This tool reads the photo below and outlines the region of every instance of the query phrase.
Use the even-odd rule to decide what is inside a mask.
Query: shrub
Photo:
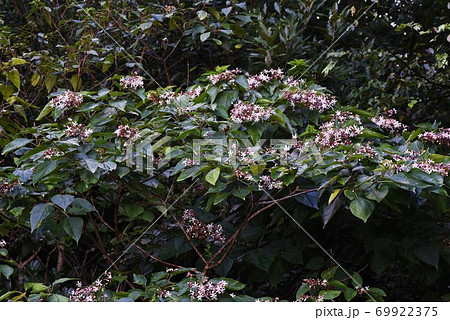
[[[399,298],[386,275],[395,275],[404,280],[412,272],[420,276],[415,284],[411,278],[405,285],[417,287],[412,298],[425,298],[433,292],[437,300],[447,292],[444,278],[449,268],[448,230],[444,224],[448,211],[448,139],[430,141],[428,132],[439,132],[436,124],[422,124],[408,128],[396,120],[393,109],[385,114],[377,114],[351,106],[343,106],[323,88],[312,82],[285,76],[282,70],[268,70],[252,76],[240,71],[219,67],[202,75],[193,86],[184,89],[169,87],[145,91],[148,81],[136,75],[111,77],[108,85],[96,90],[73,92],[59,88],[31,124],[20,125],[11,115],[14,111],[6,108],[0,121],[2,153],[0,208],[3,220],[0,235],[5,242],[1,259],[2,285],[10,290],[2,299],[59,299],[60,295],[70,296],[69,287],[58,289],[45,285],[64,276],[78,278],[84,283],[92,283],[103,270],[110,270],[113,275],[107,286],[115,286],[120,294],[107,294],[100,299],[165,300],[237,298],[226,290],[243,290],[237,299],[252,299],[270,296],[287,300],[356,299],[381,300],[386,294],[377,285]],[[89,293],[93,290],[80,284],[77,288]],[[363,274],[369,288],[364,287],[359,273]]]

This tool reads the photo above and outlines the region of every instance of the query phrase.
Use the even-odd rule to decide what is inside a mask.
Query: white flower
[[[144,84],[143,82],[143,78],[140,76],[134,75],[132,76],[127,76],[123,77],[120,81],[120,84],[125,88],[131,88],[132,90],[136,90],[139,88],[143,88]]]

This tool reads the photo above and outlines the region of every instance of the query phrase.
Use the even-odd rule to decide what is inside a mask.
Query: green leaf
[[[247,90],[248,90],[249,86],[248,85],[248,81],[246,77],[242,75],[240,75],[236,77],[235,82],[244,89]]]
[[[328,201],[328,205],[330,205],[333,200],[339,195],[342,189],[337,189],[335,190],[331,193]]]
[[[58,294],[52,294],[48,296],[47,301],[50,302],[69,302],[69,298],[66,297],[62,295]]]
[[[83,227],[84,222],[82,218],[76,217],[67,217],[62,220],[62,224],[63,228],[67,233],[70,236],[78,243],[79,239],[80,239]]]
[[[341,196],[338,196],[328,205],[323,208],[322,216],[323,220],[324,228],[326,225],[329,221],[334,215],[340,207],[342,203]]]
[[[88,159],[83,159],[81,162],[84,167],[90,171],[90,172],[95,173],[98,168],[100,165],[100,164],[97,160],[93,159],[86,158]]]
[[[215,168],[207,173],[205,177],[205,180],[210,183],[210,184],[215,185],[220,174],[220,168]]]
[[[77,280],[77,278],[60,278],[53,282],[52,286],[53,284],[53,286],[59,284],[64,283],[68,281]]]
[[[0,84],[0,93],[6,98],[10,97],[14,92],[15,91],[14,87],[10,85],[6,85]]]
[[[81,81],[82,83],[81,77],[78,76],[78,74],[74,74],[71,78],[71,83],[74,91],[77,91],[81,86]]]
[[[251,138],[253,142],[253,143],[257,144],[259,141],[264,131],[264,127],[262,125],[258,124],[254,124],[250,125],[246,125],[247,131]]]
[[[421,247],[415,248],[414,253],[418,259],[419,258],[422,261],[428,264],[433,266],[437,269],[438,269],[439,257],[439,251],[437,247],[431,246],[423,246],[425,247]]]
[[[17,149],[22,147],[26,145],[33,140],[29,139],[23,138],[20,138],[12,141],[6,145],[2,152],[2,156],[3,155],[9,152]]]
[[[50,287],[45,285],[41,283],[35,283],[32,287],[31,293],[40,293],[45,291],[49,289]]]
[[[308,284],[303,284],[305,285],[300,286],[296,293],[296,299],[298,299],[303,295],[308,292],[310,288]]]
[[[312,191],[307,193],[306,193],[295,197],[296,200],[304,205],[314,209],[319,210],[318,202],[319,200],[319,192],[317,191]]]
[[[53,206],[47,203],[39,203],[31,210],[30,215],[31,232],[32,232],[39,226],[42,221],[43,220],[51,214],[54,210]]]
[[[201,10],[197,12],[197,17],[198,15],[199,20],[204,20],[208,15],[209,14],[205,11]]]
[[[345,301],[350,301],[357,295],[357,291],[350,288],[349,288],[344,291],[344,298],[347,300]]]
[[[376,200],[374,201],[380,202],[385,198],[389,191],[389,187],[385,186],[381,186],[381,187],[377,189],[373,189],[369,192],[366,193],[366,197],[371,200]]]
[[[35,170],[33,176],[33,183],[36,184],[37,182],[51,173],[57,168],[57,162],[55,161],[44,161],[44,162],[38,165]]]
[[[366,222],[372,213],[375,207],[372,201],[368,200],[364,198],[358,198],[354,200],[353,200],[350,205],[350,209],[353,215],[359,218],[365,222]]]
[[[151,21],[149,22],[143,23],[139,25],[139,29],[144,30],[148,29],[149,28],[153,25],[153,22]]]
[[[56,82],[57,78],[55,75],[48,74],[50,75],[47,75],[44,81],[47,91],[50,93]]]
[[[15,69],[10,70],[7,74],[8,78],[19,91],[20,89],[20,74],[18,70],[14,68]]]
[[[331,280],[334,276],[339,267],[340,266],[335,266],[322,272],[321,277],[322,279]]]
[[[0,301],[2,301],[10,297],[11,295],[16,294],[22,294],[22,292],[18,291],[9,291],[7,292],[1,296],[0,297]]]
[[[32,76],[31,81],[31,83],[33,87],[37,85],[39,83],[40,79],[40,75],[38,73],[34,73]]]
[[[178,178],[177,181],[182,181],[189,178],[194,176],[199,172],[200,168],[199,166],[193,166],[195,167],[191,167],[183,171]]]
[[[333,290],[323,290],[319,292],[319,295],[322,295],[324,300],[331,300],[337,298],[342,292],[343,291]]]
[[[371,288],[367,291],[371,294],[374,294],[379,295],[383,297],[386,297],[387,296],[385,292],[381,289],[373,287],[369,287]]]
[[[130,219],[133,219],[143,213],[144,209],[143,207],[137,205],[132,203],[128,203],[123,206],[124,212]]]
[[[147,280],[145,276],[138,274],[133,274],[133,283],[140,285],[145,287],[147,283]]]
[[[71,208],[69,209],[69,213],[84,213],[82,214],[89,212],[97,211],[95,207],[88,201],[86,199],[80,198],[75,198],[71,204]]]
[[[351,278],[352,284],[355,287],[360,286],[358,287],[362,287],[363,283],[363,279],[362,278],[358,273],[354,272]]]
[[[60,207],[65,211],[68,206],[73,202],[74,198],[74,196],[70,195],[56,195],[51,198],[51,201]]]
[[[36,117],[36,121],[40,121],[41,120],[50,113],[53,109],[51,105],[49,104],[47,104],[41,111],[37,118]]]
[[[4,275],[7,279],[13,274],[14,270],[13,268],[7,265],[3,264],[1,264],[0,267],[0,273]]]
[[[245,286],[246,285],[236,280],[228,278],[220,278],[220,280],[223,280],[227,282],[226,289],[234,291],[238,291],[244,289]]]
[[[207,40],[210,36],[210,32],[205,32],[204,34],[203,32],[200,36],[200,41],[203,42]]]
[[[23,59],[19,58],[12,58],[10,64],[11,66],[22,65],[27,63],[27,61]]]

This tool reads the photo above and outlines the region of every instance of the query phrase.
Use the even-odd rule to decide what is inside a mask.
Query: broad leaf
[[[73,202],[74,198],[74,196],[70,195],[56,195],[51,198],[52,202],[59,206],[60,207],[65,211],[68,206]]]
[[[220,174],[220,168],[216,168],[210,171],[206,174],[205,179],[206,181],[213,185],[215,185]]]
[[[82,218],[76,217],[67,217],[62,220],[62,224],[63,228],[67,233],[70,237],[71,237],[78,243],[79,239],[80,239],[84,223]]]
[[[42,203],[38,204],[34,207],[33,208],[30,213],[30,218],[31,230],[32,232],[39,226],[42,221],[43,220],[51,214],[52,214],[54,210],[53,206],[47,203]]]
[[[352,214],[359,218],[365,222],[366,222],[372,213],[375,207],[372,201],[362,198],[357,198],[351,202],[350,207]]]
[[[2,156],[3,155],[9,152],[17,149],[22,147],[26,145],[33,140],[29,139],[23,138],[20,138],[12,141],[6,145],[2,152]]]

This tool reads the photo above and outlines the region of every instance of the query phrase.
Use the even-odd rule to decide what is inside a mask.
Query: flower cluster
[[[419,139],[420,139],[426,142],[437,143],[441,145],[448,146],[450,146],[450,128],[445,128],[436,133],[434,132],[426,132],[422,134],[419,135]]]
[[[172,295],[170,291],[163,289],[159,289],[159,296],[162,298],[167,299],[165,298],[170,298]]]
[[[138,128],[131,128],[127,125],[119,125],[118,129],[114,132],[119,138],[134,139],[138,138],[140,136],[140,132]]]
[[[272,108],[265,108],[252,103],[237,102],[233,105],[233,109],[231,111],[231,121],[235,123],[255,122],[259,122],[267,120],[274,112]]]
[[[378,154],[374,148],[367,144],[362,146],[357,146],[356,150],[348,155],[347,157],[350,157],[354,155],[363,155],[363,156],[368,158],[373,159],[378,157]]]
[[[393,159],[397,161],[401,161],[405,162],[408,161],[412,161],[416,160],[421,156],[423,152],[421,153],[416,152],[411,150],[406,150],[402,153],[404,154],[392,154],[390,155]]]
[[[278,180],[274,180],[268,175],[262,175],[258,184],[259,190],[263,190],[281,189],[283,186],[283,182]]]
[[[144,84],[142,76],[134,75],[129,75],[120,79],[120,83],[125,89],[129,88],[133,90],[136,90],[140,88],[143,88]]]
[[[182,162],[185,166],[186,167],[192,166],[194,163],[194,161],[192,159],[188,158],[184,159],[183,158]]]
[[[436,172],[442,175],[443,176],[447,176],[449,172],[450,168],[450,164],[438,163],[436,163],[432,160],[427,159],[427,160],[422,161],[418,162],[413,162],[412,164],[412,168],[416,168],[425,172],[429,174]]]
[[[385,117],[380,115],[380,116],[375,117],[370,119],[371,121],[381,128],[392,133],[396,133],[405,131],[407,128],[407,126],[402,124],[402,123],[392,118]]]
[[[266,69],[257,75],[253,75],[248,77],[248,81],[249,89],[252,90],[257,88],[263,83],[268,82],[274,79],[280,79],[284,77],[284,72],[280,69],[272,69],[268,70]]]
[[[82,94],[78,93],[69,90],[54,98],[50,101],[50,105],[53,107],[57,108],[61,108],[63,109],[69,107],[78,107],[83,102],[83,98]]]
[[[390,109],[385,112],[385,115],[388,117],[392,117],[398,113],[396,109],[394,108],[392,109]]]
[[[271,299],[273,298],[265,298],[255,299],[255,302],[279,302],[279,297],[274,297],[276,298]],[[230,294],[230,296],[232,296],[234,298],[233,294]]]
[[[202,222],[196,218],[192,209],[186,209],[182,217],[182,221],[186,228],[186,233],[193,239],[205,240],[205,241],[213,243],[217,245],[221,245],[225,242],[225,238],[223,234],[223,229],[221,225],[212,223],[206,224]]]
[[[221,280],[217,282],[208,280],[209,279],[206,277],[196,282],[187,282],[190,289],[190,294],[191,298],[200,301],[204,300],[211,301],[217,300],[219,295],[224,293],[227,285],[228,285],[228,281]]]
[[[421,153],[413,152],[415,151],[406,150],[403,155],[397,154],[391,154],[390,157],[396,161],[385,159],[382,160],[381,165],[387,169],[396,173],[401,172],[407,172],[414,168],[418,169],[425,172],[429,174],[436,172],[443,176],[447,176],[449,172],[450,168],[450,164],[441,163],[437,163],[430,159],[420,160]]]
[[[324,296],[322,295],[318,295],[317,297],[312,295],[303,294],[303,295],[299,297],[296,301],[299,302],[323,302],[324,300]]]
[[[175,100],[176,96],[174,92],[166,90],[163,91],[163,92],[159,94],[156,92],[150,92],[147,96],[147,98],[151,100],[153,103],[158,104],[164,106],[166,106],[170,104]]]
[[[194,99],[200,95],[202,91],[202,88],[197,86],[193,89],[189,91],[187,91],[176,93],[168,90],[164,90],[161,94],[155,91],[151,92],[147,95],[148,100],[149,98],[153,103],[158,104],[164,106],[166,106],[170,104],[177,98],[181,96],[185,95],[189,96],[191,100]]]
[[[307,285],[310,287],[308,288],[319,287],[325,287],[328,285],[328,281],[326,280],[318,279],[320,278],[315,279],[311,278],[306,278],[308,279],[303,279],[303,281],[302,285]]]
[[[216,84],[221,81],[229,81],[232,83],[234,82],[236,77],[241,71],[241,70],[237,68],[232,70],[227,70],[221,73],[214,75],[210,75],[207,77],[210,82],[215,85]]]
[[[332,108],[336,103],[336,98],[326,94],[319,93],[314,90],[306,90],[301,89],[292,91],[288,90],[283,91],[283,97],[290,102],[294,108],[297,104],[303,104],[311,110],[316,110],[321,113],[328,109]]]
[[[0,195],[4,195],[13,190],[14,186],[13,184],[4,182],[1,182],[0,185]]]
[[[50,159],[56,156],[58,156],[62,154],[63,153],[55,149],[51,148],[49,149],[44,151],[43,154],[43,158],[46,159]]]
[[[1,239],[0,242],[0,248],[4,248],[6,245],[7,244],[5,240]]]
[[[305,80],[303,79],[295,79],[294,77],[290,76],[283,81],[284,85],[285,85],[292,88],[297,88],[297,87],[305,85]]]
[[[198,86],[196,87],[190,91],[186,91],[182,94],[184,94],[188,95],[191,99],[194,99],[200,95],[202,91],[202,88]]]
[[[321,131],[316,137],[315,142],[320,145],[322,149],[327,147],[334,148],[340,145],[347,145],[352,143],[350,139],[359,135],[363,133],[363,127],[359,125],[361,122],[359,115],[354,115],[349,112],[341,112],[337,111],[332,119],[326,122],[320,127]],[[354,122],[354,124],[342,127],[343,124],[350,121]]]
[[[240,149],[237,150],[237,158],[240,163],[246,165],[254,164],[255,162],[254,155],[255,153],[253,149],[254,148],[248,147],[242,150]]]
[[[358,295],[362,295],[370,289],[370,287],[368,286],[363,287],[359,286],[356,286],[354,289],[357,291]]]
[[[359,115],[351,113],[352,112],[346,111],[336,111],[329,122],[331,122],[334,124],[341,125],[347,122],[353,121],[354,122],[358,124],[361,124],[361,119]]]
[[[249,181],[253,181],[253,178],[251,174],[250,173],[246,173],[239,169],[235,169],[237,170],[234,170],[234,175],[239,179],[244,179]]]
[[[99,278],[93,285],[84,286],[79,280],[77,283],[76,288],[69,291],[69,300],[77,302],[83,302],[106,301],[107,295],[101,293],[104,289],[109,283],[111,281],[112,277],[111,273],[105,273],[103,280]]]
[[[69,123],[65,126],[66,128],[64,132],[65,136],[68,137],[74,137],[85,140],[90,137],[93,131],[92,129],[86,129],[84,125],[85,124],[79,124],[71,119],[70,117],[69,119]]]

